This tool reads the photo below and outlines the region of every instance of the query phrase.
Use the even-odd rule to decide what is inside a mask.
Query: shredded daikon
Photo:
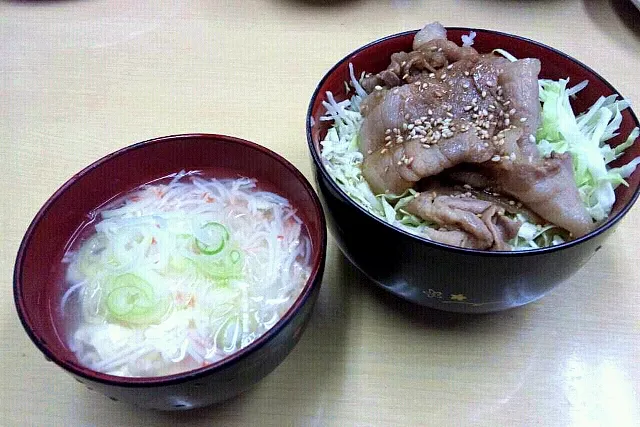
[[[258,189],[253,179],[208,179],[199,173],[183,171],[164,180],[145,185],[123,196],[91,215],[96,221],[87,225],[88,237],[71,245],[74,250],[66,254],[68,288],[62,299],[62,309],[69,322],[69,346],[76,354],[80,362],[95,370],[118,376],[160,376],[197,368],[216,361],[250,344],[276,323],[291,305],[308,279],[311,243],[294,208],[280,195]]]

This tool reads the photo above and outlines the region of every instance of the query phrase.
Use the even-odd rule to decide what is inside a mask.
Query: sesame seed
[[[450,70],[453,68],[453,64],[451,64],[447,66],[447,69]]]
[[[389,128],[385,130],[385,134],[388,135],[391,133],[391,128],[390,130]]]
[[[478,100],[476,99],[478,98],[473,98],[471,102],[473,105],[476,105]]]
[[[422,84],[420,81],[416,81],[415,83],[414,81],[414,85],[419,86]]]
[[[463,82],[463,87],[464,89],[468,89],[470,86],[469,84],[465,82],[464,84]]]
[[[468,184],[464,184],[463,187],[466,189],[472,189],[472,186]]]
[[[401,67],[402,65],[403,67],[406,65],[406,61],[402,61],[401,63]]]
[[[509,126],[510,124],[510,120],[509,118],[505,118],[504,123],[505,126]]]
[[[402,78],[404,80],[406,80],[409,76],[409,74],[405,74]]]
[[[494,155],[491,159],[491,161],[495,162],[499,162],[500,160],[500,156],[498,155]]]
[[[440,76],[440,80],[445,80],[447,76],[447,75],[448,74],[444,73]]]
[[[489,147],[489,143],[484,143],[483,146],[485,147]]]
[[[511,101],[510,100],[506,100],[508,101],[503,102],[503,104],[505,107],[509,105],[510,105]]]
[[[410,118],[410,116],[408,113],[404,115],[404,119],[407,120],[411,119]]]
[[[430,147],[430,145],[428,144],[422,144],[422,147],[426,149],[429,149]]]
[[[436,97],[441,98],[443,95],[443,93],[439,91],[435,91],[434,93]]]
[[[408,130],[412,130],[413,129],[415,125],[414,124],[410,124],[407,126]]]
[[[464,71],[464,76],[469,76],[469,72],[468,71]]]
[[[495,82],[491,81],[487,81],[486,84],[486,86],[491,87],[495,86]]]
[[[430,52],[431,50],[432,52],[437,50],[439,48],[436,46],[431,46],[430,48]]]
[[[516,159],[516,155],[515,153],[511,153],[509,156],[509,157],[511,161],[515,161]]]
[[[447,110],[445,111],[451,111],[453,109],[452,105],[447,105],[445,109]]]
[[[513,200],[509,200],[508,203],[509,205],[513,206],[515,205],[515,201]]]
[[[386,148],[382,148],[380,151],[381,154],[383,154],[387,152],[389,150]]]
[[[487,94],[487,93],[484,89],[481,93],[481,97],[484,98],[486,98]]]
[[[430,73],[428,76],[431,78],[435,78],[435,73]]]
[[[514,115],[516,113],[516,109],[515,108],[511,108],[513,109],[509,110],[509,114],[512,115]]]
[[[391,141],[392,137],[389,135],[385,137],[385,141]]]
[[[430,109],[428,109],[427,112],[428,115],[433,115],[433,111]]]
[[[536,141],[536,139],[534,135],[530,134],[529,136],[529,140],[531,143],[535,143]]]
[[[526,122],[527,120],[527,118],[525,117],[523,117],[519,119],[521,123],[522,122]]]
[[[453,118],[455,116],[450,112],[446,112],[445,114],[449,117]]]
[[[389,171],[389,166],[386,166],[384,170],[385,173]]]
[[[377,84],[374,88],[374,89],[379,91],[382,90],[382,87],[378,85]]]

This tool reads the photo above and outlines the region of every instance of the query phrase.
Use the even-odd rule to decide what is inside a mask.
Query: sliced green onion
[[[214,255],[220,253],[224,248],[230,237],[228,230],[225,226],[217,222],[208,222],[202,226],[204,236],[200,235],[208,242],[204,242],[200,239],[196,237],[196,245],[201,252],[207,255]]]
[[[140,314],[146,314],[153,308],[153,304],[146,293],[140,288],[133,286],[126,286],[117,288],[110,292],[107,298],[107,306],[111,314],[120,317],[126,316],[131,313]]]
[[[201,258],[197,263],[199,270],[213,280],[218,281],[227,281],[233,279],[241,279],[243,276],[243,263],[242,261],[244,256],[241,250],[237,249],[232,249],[220,258],[216,258],[212,260],[208,258]]]
[[[236,264],[240,261],[241,257],[241,253],[237,250],[232,250],[230,253],[230,257],[232,264]]]
[[[114,278],[107,284],[107,296],[105,304],[108,316],[114,320],[130,325],[146,325],[159,322],[164,316],[169,308],[166,299],[161,299],[157,298],[151,285],[143,279],[133,274],[128,273]]]

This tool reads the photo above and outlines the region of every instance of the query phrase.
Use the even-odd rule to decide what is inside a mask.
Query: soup
[[[287,199],[261,188],[255,180],[247,178],[221,179],[206,176],[199,172],[183,172],[140,186],[95,210],[69,243],[63,259],[66,270],[61,305],[63,325],[69,347],[76,355],[80,363],[94,370],[112,375],[134,377],[164,376],[199,368],[220,360],[249,345],[277,323],[297,298],[309,277],[311,244],[304,225]]]

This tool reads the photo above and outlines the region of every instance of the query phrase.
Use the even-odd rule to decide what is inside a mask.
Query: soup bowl
[[[417,31],[409,31],[382,38],[355,50],[332,67],[320,81],[310,101],[306,122],[308,146],[313,163],[315,177],[330,229],[344,255],[375,284],[398,296],[421,305],[452,312],[479,313],[492,312],[522,305],[538,299],[579,270],[603,244],[638,198],[640,175],[638,170],[627,180],[629,185],[616,188],[616,202],[606,222],[587,235],[559,245],[535,250],[496,252],[461,248],[435,242],[403,230],[368,212],[345,193],[330,176],[321,153],[321,142],[326,136],[332,122],[319,120],[327,112],[322,103],[327,99],[326,92],[331,92],[337,102],[348,99],[344,82],[350,81],[349,64],[353,65],[356,75],[362,72],[377,73],[387,68],[392,52],[412,51],[412,41]],[[583,112],[600,97],[619,93],[604,79],[585,65],[555,49],[525,38],[489,30],[464,28],[448,28],[448,39],[458,42],[473,29],[476,33],[473,47],[483,54],[498,48],[506,49],[517,58],[531,57],[540,59],[542,64],[540,78],[557,79],[569,77],[574,84],[586,80],[590,82],[573,103],[575,113]],[[608,142],[613,146],[620,144],[639,122],[630,108],[623,111],[620,136]],[[636,143],[611,165],[621,165],[640,155],[640,143]]]
[[[18,252],[14,272],[14,298],[19,317],[30,338],[47,359],[62,367],[78,381],[114,400],[126,401],[140,407],[167,410],[196,408],[225,400],[246,390],[277,367],[298,342],[309,319],[320,289],[326,254],[326,226],[320,202],[309,183],[294,166],[277,154],[254,143],[223,135],[192,134],[163,137],[132,145],[102,158],[75,175],[57,190],[39,211],[28,228]],[[60,266],[67,242],[91,211],[116,195],[132,190],[140,185],[181,170],[205,170],[228,177],[245,176],[257,179],[258,185],[265,186],[288,199],[306,226],[311,243],[310,276],[293,304],[277,323],[249,345],[219,361],[201,368],[169,376],[133,378],[110,375],[94,371],[80,364],[58,330],[62,292]]]

